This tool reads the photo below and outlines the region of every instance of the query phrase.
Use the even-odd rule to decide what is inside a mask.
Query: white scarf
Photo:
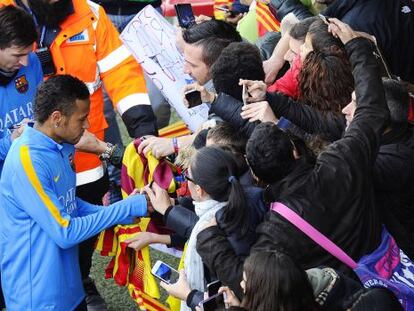
[[[189,286],[192,290],[195,289],[204,292],[204,268],[202,260],[196,250],[197,236],[211,220],[215,215],[218,210],[227,205],[227,202],[220,202],[213,200],[205,200],[207,201],[197,202],[193,201],[195,208],[195,212],[199,218],[199,219],[192,230],[187,246],[184,261],[184,266],[187,279]],[[182,301],[180,310],[182,311],[191,310],[187,306],[185,301]]]

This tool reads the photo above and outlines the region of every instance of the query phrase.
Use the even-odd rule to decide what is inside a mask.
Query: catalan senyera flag
[[[256,17],[259,37],[263,36],[265,33],[270,32],[279,32],[280,30],[280,23],[276,18],[271,12],[267,4],[257,1],[256,4]]]
[[[159,130],[159,137],[172,138],[191,134],[191,132],[183,121],[178,121],[170,125]]]
[[[105,278],[113,278],[118,285],[127,287],[130,295],[142,311],[180,311],[180,300],[170,296],[167,301],[169,308],[159,302],[159,291],[158,286],[151,272],[151,265],[149,247],[136,251],[127,247],[125,241],[140,232],[148,231],[163,234],[167,234],[171,232],[163,226],[161,219],[149,218],[140,218],[139,223],[131,225],[119,225],[101,232],[95,248],[104,256],[114,256],[105,271]],[[135,188],[142,188],[153,180],[170,193],[174,193],[176,189],[174,178],[174,166],[166,160],[158,160],[150,152],[144,155],[138,153],[137,149],[141,141],[137,138],[127,146],[124,154],[121,175],[121,187],[123,198],[127,197]],[[183,121],[179,121],[158,131],[161,137],[171,138],[186,135],[191,133]]]
[[[97,241],[96,249],[106,256],[114,256],[106,269],[105,274],[106,278],[113,278],[116,283],[121,286],[127,286],[130,294],[141,310],[158,311],[171,310],[159,302],[159,291],[158,286],[151,272],[151,264],[149,250],[149,246],[137,251],[127,247],[126,240],[141,232],[147,231],[161,233],[170,233],[164,228],[161,219],[144,218],[140,218],[139,223],[131,225],[118,225],[101,233]],[[125,151],[123,159],[123,165],[121,171],[121,187],[123,198],[127,197],[135,188],[142,188],[153,180],[170,193],[174,193],[176,189],[174,179],[173,168],[170,163],[165,160],[158,160],[149,151],[145,156],[136,152],[141,140],[137,139],[128,145]]]

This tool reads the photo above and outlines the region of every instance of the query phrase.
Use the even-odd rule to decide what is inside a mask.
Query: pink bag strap
[[[271,204],[271,210],[279,214],[294,225],[316,243],[323,248],[333,256],[354,270],[357,266],[357,263],[349,256],[339,247],[328,238],[320,232],[314,227],[292,210],[285,205],[279,202],[275,202]]]

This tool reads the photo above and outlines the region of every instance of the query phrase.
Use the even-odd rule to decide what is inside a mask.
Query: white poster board
[[[135,16],[125,28],[120,37],[123,42],[164,96],[182,119],[187,125],[192,132],[196,131],[204,121],[207,121],[209,107],[205,104],[189,109],[184,106],[182,98],[182,91],[187,81],[190,77],[183,72],[184,57],[177,49],[175,41],[175,28],[159,13],[149,4]]]

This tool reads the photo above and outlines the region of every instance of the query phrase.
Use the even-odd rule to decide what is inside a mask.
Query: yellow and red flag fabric
[[[258,30],[258,32],[259,38],[268,32],[279,32],[280,30],[280,23],[270,10],[268,5],[259,1],[257,1],[256,6],[256,18]]]
[[[130,295],[142,311],[180,311],[180,301],[170,296],[167,301],[169,308],[158,301],[160,296],[158,286],[151,272],[151,265],[149,247],[145,247],[138,251],[128,248],[124,241],[143,231],[165,234],[172,233],[162,224],[162,218],[140,218],[139,223],[131,225],[119,225],[101,232],[95,248],[104,256],[114,256],[105,271],[105,278],[113,278],[118,285],[127,287]],[[141,140],[137,138],[127,146],[124,154],[121,172],[121,187],[123,198],[127,197],[135,188],[139,189],[154,181],[170,193],[174,193],[176,189],[174,177],[175,167],[165,159],[158,160],[149,152],[145,155],[139,154],[137,150]],[[183,122],[179,121],[161,130],[160,137],[176,137],[191,133]]]

